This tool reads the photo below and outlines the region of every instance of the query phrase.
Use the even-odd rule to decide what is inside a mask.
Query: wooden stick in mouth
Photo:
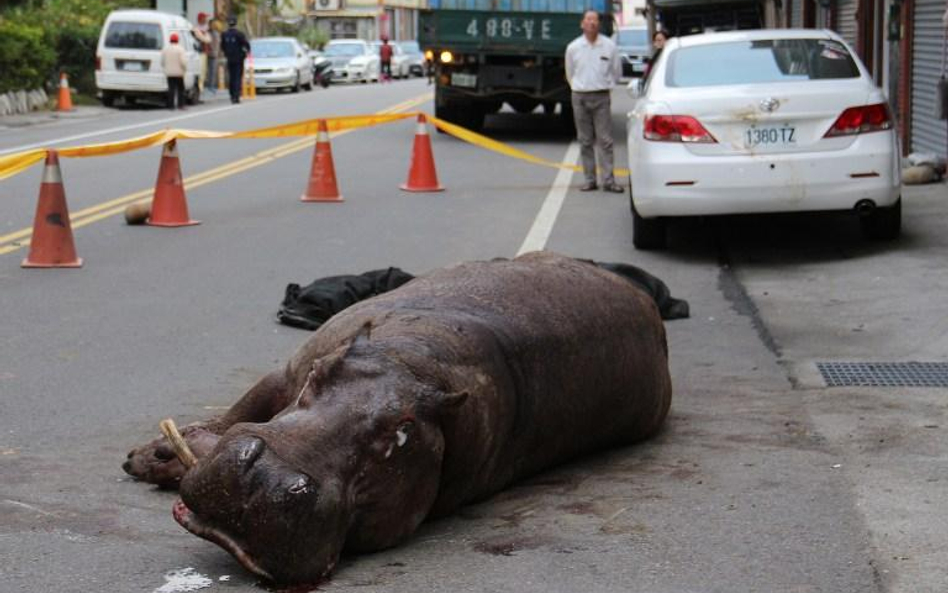
[[[180,462],[188,469],[196,465],[197,459],[184,439],[178,430],[173,419],[169,418],[163,420],[158,424],[161,431],[170,442]]]

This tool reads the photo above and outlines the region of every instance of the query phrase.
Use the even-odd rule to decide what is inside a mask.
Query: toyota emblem
[[[762,111],[771,112],[775,111],[780,105],[780,101],[777,99],[772,97],[768,97],[768,98],[761,100],[759,105]]]

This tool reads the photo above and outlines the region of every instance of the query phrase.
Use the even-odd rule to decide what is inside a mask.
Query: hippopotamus
[[[591,263],[541,251],[513,259],[464,263],[430,272],[392,291],[358,303],[331,318],[301,346],[285,367],[266,375],[221,417],[183,427],[182,435],[199,461],[187,470],[163,437],[130,452],[123,468],[138,479],[180,489],[172,514],[185,529],[226,549],[250,572],[281,584],[315,584],[328,577],[342,553],[388,549],[410,537],[424,519],[441,516],[497,492],[517,480],[585,454],[646,439],[660,429],[671,405],[671,389],[665,331],[655,302],[634,284]]]

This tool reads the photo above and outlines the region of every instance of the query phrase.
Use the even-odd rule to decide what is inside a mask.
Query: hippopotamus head
[[[268,579],[285,583],[318,583],[334,568],[343,548],[354,551],[378,549],[394,545],[414,531],[428,513],[437,496],[444,443],[439,420],[442,413],[463,403],[467,393],[448,393],[433,382],[423,380],[366,340],[359,339],[315,361],[294,403],[267,424],[236,424],[228,430],[210,453],[185,475],[180,486],[181,499],[174,507],[174,517],[186,529],[225,548],[249,570]]]

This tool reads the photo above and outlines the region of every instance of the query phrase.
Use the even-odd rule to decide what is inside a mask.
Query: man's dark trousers
[[[228,60],[227,66],[228,70],[229,78],[228,82],[230,95],[232,102],[236,102],[240,100],[241,94],[243,74],[243,65],[242,61],[234,61]]]

